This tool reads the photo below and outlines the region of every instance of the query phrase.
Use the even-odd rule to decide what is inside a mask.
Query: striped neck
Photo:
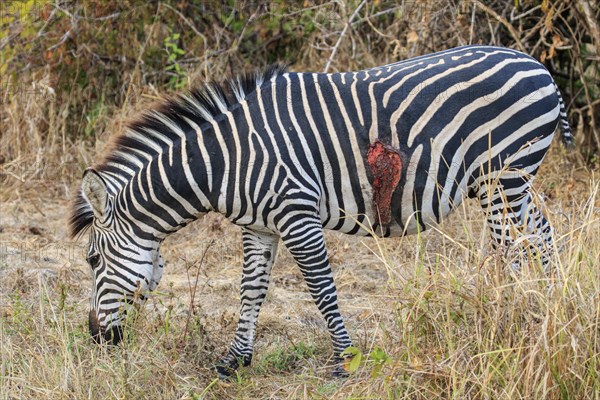
[[[227,118],[231,118],[231,110],[239,109],[239,105],[266,82],[270,81],[285,72],[285,66],[275,65],[262,71],[238,76],[221,83],[208,83],[188,93],[173,97],[150,109],[129,125],[124,133],[116,137],[110,150],[103,161],[92,168],[106,183],[108,193],[118,206],[115,210],[130,219],[134,227],[137,221],[154,234],[161,236],[178,229],[208,210],[215,209],[222,194],[219,190],[215,199],[216,182],[222,181],[229,169],[228,157],[217,155],[219,151],[229,151],[230,145],[223,146],[221,134],[225,133],[235,140],[235,136],[240,134],[239,130],[231,131],[234,126]],[[93,211],[80,190],[74,202],[69,223],[71,237],[76,237],[93,223]]]
[[[172,142],[159,153],[157,153],[131,175],[123,174],[124,180],[118,181],[112,176],[114,198],[118,206],[114,208],[120,218],[129,222],[137,236],[151,238],[162,239],[208,212],[216,209],[217,200],[211,190],[211,182],[214,178],[210,167],[216,163],[210,159],[214,152],[208,151],[204,152],[199,149],[211,149],[211,142],[215,141],[215,129],[210,125],[204,124],[202,128],[190,120],[189,127],[179,139]],[[224,165],[224,170],[229,169]]]

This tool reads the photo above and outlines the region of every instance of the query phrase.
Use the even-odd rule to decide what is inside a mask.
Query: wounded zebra
[[[73,238],[89,229],[87,257],[94,279],[89,325],[93,338],[116,343],[122,338],[122,318],[129,306],[141,304],[161,279],[164,264],[158,250],[165,237],[210,211],[218,212],[242,228],[244,256],[239,324],[228,353],[216,366],[222,376],[251,361],[258,314],[266,294],[278,243],[281,239],[298,264],[317,307],[325,318],[337,358],[352,343],[338,308],[336,290],[323,237],[323,228],[358,235],[398,236],[416,232],[441,221],[466,197],[477,198],[486,214],[494,245],[514,245],[514,231],[531,237],[527,250],[546,268],[552,248],[552,228],[533,202],[530,186],[558,127],[565,145],[573,142],[561,96],[549,72],[535,59],[511,49],[483,46],[466,46],[357,72],[325,74],[287,72],[283,66],[273,66],[262,72],[236,77],[223,84],[211,83],[162,103],[130,124],[101,163],[85,171],[69,224]]]

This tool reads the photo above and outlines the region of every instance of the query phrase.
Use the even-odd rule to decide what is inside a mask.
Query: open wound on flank
[[[388,225],[391,221],[391,197],[400,180],[402,171],[402,161],[399,152],[390,146],[376,139],[376,141],[368,146],[367,161],[372,176],[373,198],[373,206],[376,211],[377,221],[382,225]]]

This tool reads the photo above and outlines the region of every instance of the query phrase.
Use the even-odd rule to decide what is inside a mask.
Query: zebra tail
[[[559,128],[561,132],[561,137],[562,141],[566,148],[571,149],[575,148],[575,143],[570,126],[568,121],[567,114],[565,108],[564,102],[559,89],[556,83],[554,83],[555,89],[558,97],[560,108],[559,119]]]

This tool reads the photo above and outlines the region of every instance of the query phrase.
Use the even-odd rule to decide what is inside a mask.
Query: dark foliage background
[[[579,162],[596,164],[600,136],[599,11],[595,0],[496,0],[484,2],[465,0],[357,1],[197,1],[170,0],[160,1],[115,0],[97,1],[30,0],[1,2],[0,48],[1,120],[0,159],[10,171],[10,163],[48,157],[71,162],[89,163],[86,149],[105,143],[105,138],[121,127],[124,119],[164,93],[189,88],[209,79],[218,79],[245,70],[259,68],[276,61],[288,63],[292,70],[339,71],[366,68],[469,43],[493,44],[519,49],[541,60],[553,74],[564,95],[577,139]],[[78,152],[66,151],[76,145]]]

